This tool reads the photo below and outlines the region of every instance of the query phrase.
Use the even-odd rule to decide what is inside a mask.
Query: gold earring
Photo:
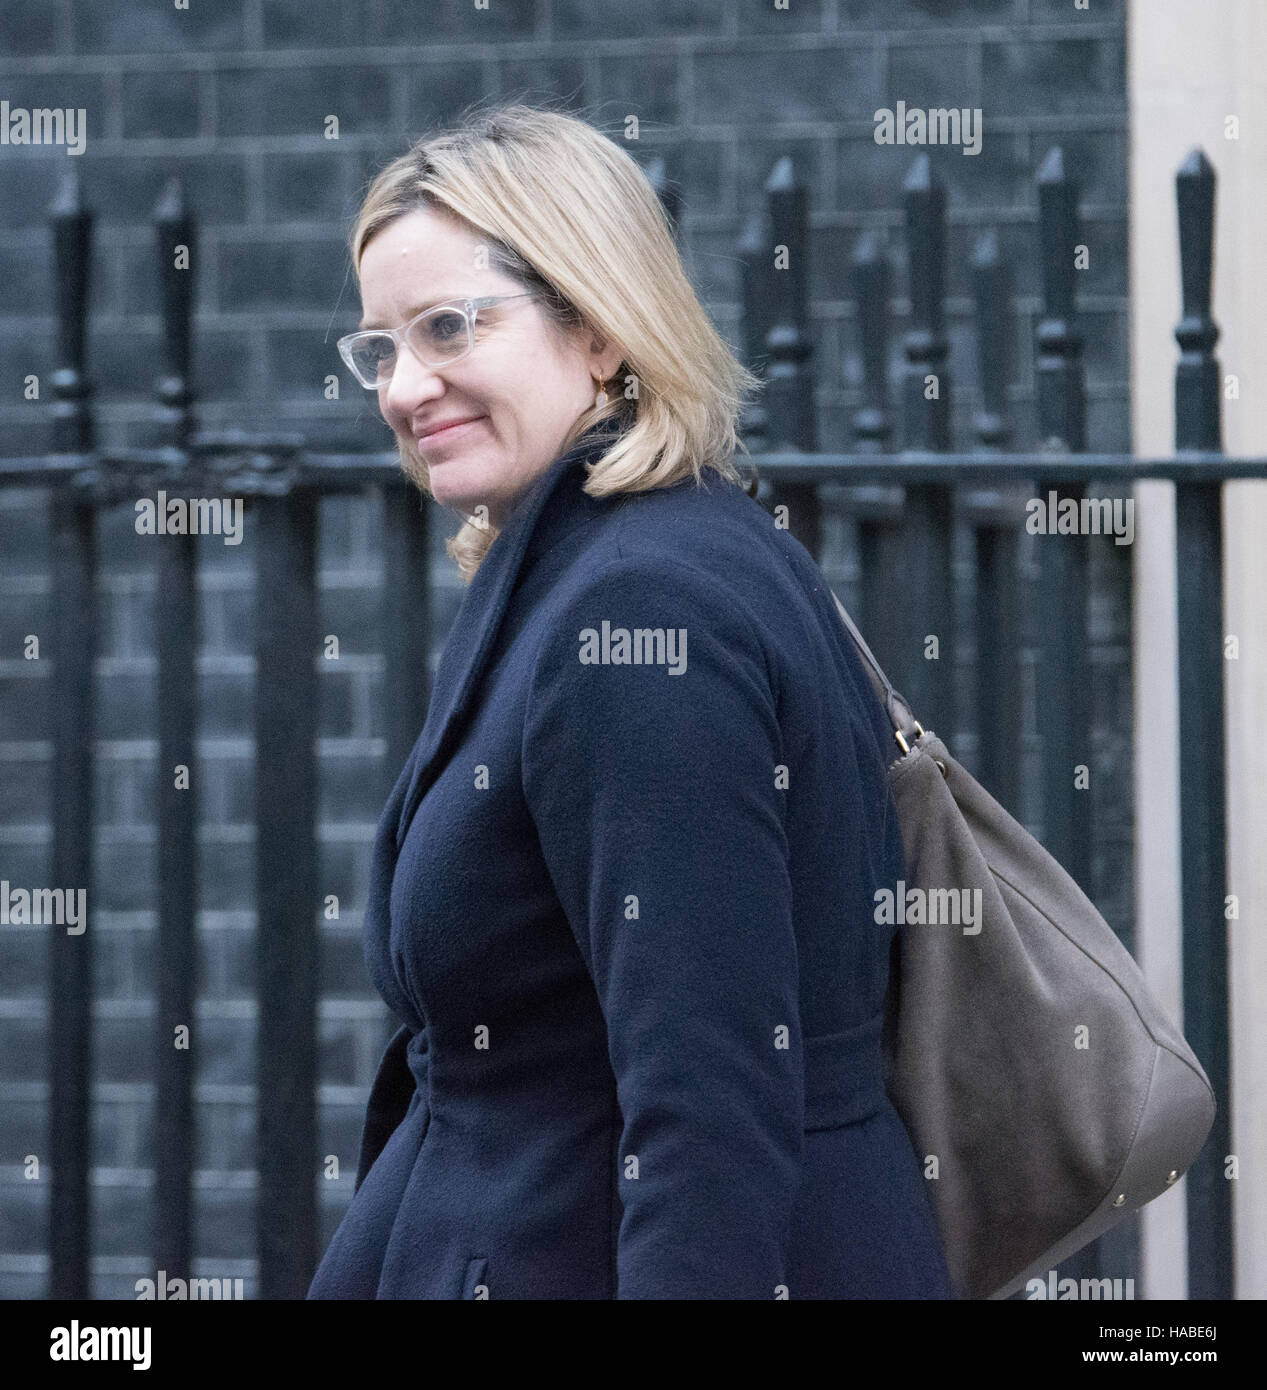
[[[608,398],[606,394],[606,378],[600,378],[599,383],[599,387],[595,401],[595,407],[600,408],[608,404]]]

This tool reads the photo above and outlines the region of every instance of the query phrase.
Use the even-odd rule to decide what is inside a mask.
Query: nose
[[[393,373],[381,397],[384,414],[390,417],[403,417],[407,419],[414,414],[421,403],[433,399],[443,392],[443,381],[434,369],[426,367],[408,347],[402,347],[397,353]]]

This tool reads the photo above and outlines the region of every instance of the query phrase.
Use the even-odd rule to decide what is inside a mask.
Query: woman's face
[[[622,357],[613,347],[601,348],[587,336],[564,341],[532,299],[518,299],[478,311],[474,349],[459,361],[438,367],[424,366],[409,348],[398,350],[393,375],[378,391],[379,409],[400,443],[407,473],[442,505],[470,517],[484,506],[489,525],[499,530],[527,486],[558,457],[574,423],[594,402],[598,379],[614,376]],[[486,296],[523,293],[521,285],[480,264],[482,242],[455,218],[429,210],[415,210],[396,219],[376,234],[365,249],[360,263],[363,327],[402,327],[426,307]],[[429,437],[439,425],[474,419],[474,423]]]

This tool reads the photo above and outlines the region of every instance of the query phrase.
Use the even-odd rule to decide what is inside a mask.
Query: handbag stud
[[[1120,1193],[1114,1200],[1112,1205],[1115,1207],[1120,1207],[1125,1203],[1126,1199],[1125,1193]]]
[[[1171,1170],[1167,1176],[1165,1184],[1170,1185],[1177,1181],[1178,1177],[1178,1173],[1177,1170]]]

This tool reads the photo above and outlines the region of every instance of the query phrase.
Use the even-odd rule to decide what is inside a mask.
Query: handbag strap
[[[893,725],[895,738],[904,753],[909,751],[909,747],[924,730],[915,717],[909,704],[890,682],[837,595],[831,593],[845,627],[861,656],[873,689]]]

